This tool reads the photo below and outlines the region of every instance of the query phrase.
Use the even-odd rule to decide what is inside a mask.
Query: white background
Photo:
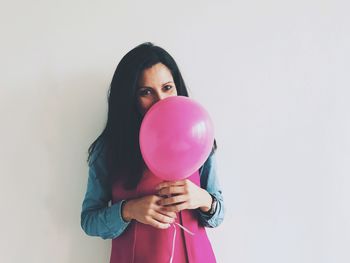
[[[341,263],[350,262],[350,190],[350,127],[349,112],[350,30],[349,5],[347,1],[257,1],[83,1],[61,0],[57,1],[1,1],[0,14],[0,116],[1,120],[0,139],[0,202],[1,212],[0,262],[73,262],[108,262],[112,241],[86,235],[80,227],[80,212],[87,181],[87,148],[100,133],[105,125],[107,109],[107,91],[115,69],[123,55],[138,44],[151,41],[167,50],[177,61],[193,98],[205,105],[214,120],[218,145],[218,174],[223,190],[227,213],[224,223],[215,229],[207,229],[219,262],[254,263]]]

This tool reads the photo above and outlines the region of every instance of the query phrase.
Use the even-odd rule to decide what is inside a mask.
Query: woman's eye
[[[165,88],[167,90],[171,90],[169,89],[174,88],[170,85],[166,85]]]
[[[142,96],[145,96],[151,93],[148,93],[151,91],[147,89],[143,89],[145,90],[141,90],[139,94]]]

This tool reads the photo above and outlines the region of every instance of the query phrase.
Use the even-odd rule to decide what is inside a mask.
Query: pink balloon
[[[143,119],[141,124],[139,140],[141,152],[144,160],[150,171],[162,179],[171,181],[184,179],[191,175],[202,166],[208,157],[213,146],[214,138],[214,130],[213,123],[208,113],[200,104],[189,98],[184,96],[171,96],[157,102],[149,109]]]

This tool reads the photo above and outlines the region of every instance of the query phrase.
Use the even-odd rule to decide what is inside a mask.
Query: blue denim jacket
[[[90,236],[98,236],[104,239],[112,239],[117,237],[123,233],[131,221],[128,222],[124,221],[121,215],[121,205],[124,200],[111,204],[112,195],[111,186],[106,183],[107,174],[105,153],[103,150],[103,143],[98,142],[92,154],[88,165],[89,169],[87,185],[87,190],[82,204],[81,219],[81,226],[85,233]],[[196,209],[199,215],[200,222],[206,227],[217,227],[224,220],[224,204],[222,192],[218,180],[216,172],[216,167],[215,152],[212,151],[203,165],[199,170],[201,187],[217,198],[217,205],[214,215],[209,215],[203,212],[198,208]]]

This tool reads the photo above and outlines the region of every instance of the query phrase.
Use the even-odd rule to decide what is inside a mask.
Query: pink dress
[[[112,248],[111,252],[110,263],[157,263],[170,262],[172,252],[174,229],[173,224],[167,229],[160,229],[132,220],[128,226],[121,235],[112,240]],[[216,262],[214,254],[204,226],[200,225],[196,210],[185,209],[177,213],[177,217],[175,221],[191,231],[194,235],[188,233],[176,225],[176,237],[174,247],[173,263],[212,263]],[[135,190],[125,190],[119,183],[115,183],[112,190],[112,204],[123,199],[135,198],[156,193],[155,186],[163,181],[150,172],[152,171],[146,170],[139,184]],[[200,181],[199,172],[197,171],[187,178],[200,187]]]

